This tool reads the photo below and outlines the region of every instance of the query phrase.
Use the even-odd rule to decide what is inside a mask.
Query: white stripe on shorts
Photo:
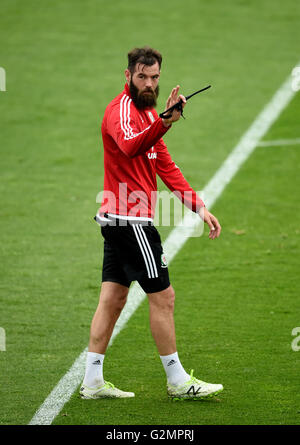
[[[142,230],[142,226],[137,224],[133,224],[132,226],[138,243],[143,256],[147,271],[148,275],[148,278],[153,278],[158,277],[156,266],[151,248],[150,247],[147,239],[145,234]],[[147,245],[145,242],[145,239],[143,238],[146,238]]]
[[[146,249],[149,254],[150,258],[150,264],[153,274],[153,278],[157,278],[158,276],[157,268],[156,265],[152,250],[146,235],[141,224],[138,224],[137,226],[139,233],[140,231],[142,242],[143,242]]]
[[[137,226],[138,225],[134,224],[132,226],[138,243],[143,256],[146,267],[147,268],[148,278],[152,278],[152,274],[150,270],[148,261],[142,245],[140,240],[139,235],[137,232]]]

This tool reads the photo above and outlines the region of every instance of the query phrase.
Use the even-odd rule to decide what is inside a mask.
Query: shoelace
[[[203,384],[204,382],[200,380],[193,376],[193,374],[194,370],[192,368],[190,375],[190,380],[187,382],[188,384],[193,383],[201,384],[201,383]]]
[[[110,383],[112,382],[107,382],[106,380],[105,385],[105,387],[108,388],[115,388],[114,384]]]
[[[206,383],[196,378],[193,374],[194,370],[192,368],[190,375],[190,379],[186,382],[178,387],[181,388],[185,388],[187,384],[188,385],[197,384],[199,385],[204,384]],[[172,386],[171,384],[170,386]]]

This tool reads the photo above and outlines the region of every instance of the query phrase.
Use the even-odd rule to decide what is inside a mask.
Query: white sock
[[[103,364],[105,355],[100,354],[92,352],[87,352],[85,376],[84,377],[83,384],[90,388],[97,387],[103,385],[104,381],[103,376]]]
[[[172,385],[180,385],[186,382],[190,378],[189,374],[187,374],[180,362],[177,351],[175,353],[168,355],[164,356],[160,356],[163,365],[167,376],[167,381]]]

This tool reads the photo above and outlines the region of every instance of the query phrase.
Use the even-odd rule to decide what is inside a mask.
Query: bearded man
[[[158,51],[148,47],[134,49],[128,53],[128,66],[125,72],[126,83],[124,89],[106,108],[101,127],[104,151],[104,191],[102,204],[95,218],[100,225],[104,241],[104,251],[101,289],[99,303],[92,320],[85,375],[80,390],[81,397],[85,399],[109,397],[134,397],[134,393],[122,391],[103,379],[103,364],[107,347],[117,320],[125,304],[131,282],[136,280],[148,296],[150,315],[150,328],[166,374],[168,396],[174,399],[199,399],[216,395],[224,388],[221,384],[210,384],[202,381],[187,373],[181,363],[177,351],[174,321],[174,308],[175,292],[169,280],[169,275],[159,233],[153,224],[155,205],[153,195],[157,189],[156,174],[167,186],[188,208],[197,213],[210,228],[209,236],[212,240],[220,236],[221,228],[217,218],[208,211],[201,199],[188,183],[172,159],[162,138],[172,128],[172,124],[179,120],[181,112],[175,109],[165,118],[160,118],[155,110],[159,89],[159,82],[162,57]],[[166,104],[166,110],[181,100],[183,108],[186,104],[185,96],[179,94],[179,86],[175,86],[171,92]]]

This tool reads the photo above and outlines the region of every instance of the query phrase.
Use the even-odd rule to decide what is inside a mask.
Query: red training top
[[[101,206],[99,210],[100,214],[106,213],[153,219],[155,210],[157,185],[156,173],[166,185],[184,204],[194,212],[198,212],[204,203],[190,186],[172,159],[162,138],[170,127],[165,127],[154,108],[148,108],[144,110],[137,109],[130,95],[129,88],[125,83],[125,89],[106,108],[101,127],[104,150],[104,189]]]

